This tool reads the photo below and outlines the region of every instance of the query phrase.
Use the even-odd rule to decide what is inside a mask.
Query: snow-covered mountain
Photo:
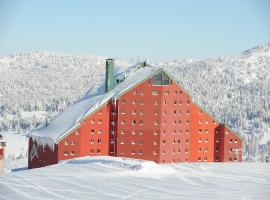
[[[270,153],[270,43],[256,47],[235,55],[199,60],[175,60],[162,63],[165,69],[172,73],[175,77],[199,104],[205,107],[220,121],[226,122],[235,130],[240,132],[245,139],[245,159],[249,161],[262,160]],[[97,56],[80,56],[64,55],[56,53],[40,52],[35,52],[31,53],[24,53],[16,55],[0,56],[0,71],[1,75],[0,84],[0,132],[12,132],[23,133],[43,122],[47,116],[53,117],[61,112],[96,84],[104,80],[105,72],[104,74],[105,58]],[[131,62],[116,60],[117,71],[122,71],[132,64]]]
[[[18,171],[0,176],[0,199],[18,200],[40,199],[38,200],[57,199],[106,199],[110,200],[115,199],[184,199],[257,199],[265,200],[269,199],[270,193],[270,169],[268,164],[264,163],[194,163],[166,164],[160,165],[150,161],[145,161],[115,157],[85,157],[66,161],[56,165],[35,169]]]

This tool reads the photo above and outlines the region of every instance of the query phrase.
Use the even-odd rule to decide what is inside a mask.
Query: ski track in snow
[[[213,198],[220,199],[269,199],[270,195],[270,165],[265,163],[193,163],[171,164],[159,165],[152,162],[121,158],[101,157],[86,157],[65,162],[57,165],[36,169],[19,171],[6,174],[0,177],[0,199],[6,200],[51,199],[57,199],[61,200],[72,199],[171,199],[209,199]]]

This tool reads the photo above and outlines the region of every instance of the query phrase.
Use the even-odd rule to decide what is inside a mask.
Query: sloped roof
[[[105,83],[100,84],[95,87],[91,91],[87,92],[85,96],[69,107],[61,114],[52,120],[49,124],[38,127],[30,132],[28,135],[35,138],[44,138],[48,144],[49,139],[56,143],[64,136],[79,126],[82,121],[88,116],[99,108],[111,99],[120,96],[121,94],[137,85],[149,77],[158,72],[163,70],[162,68],[150,66],[142,67],[137,65],[128,69],[125,73],[126,79],[121,83],[117,85],[109,92],[105,93]]]
[[[110,100],[114,98],[117,98],[127,91],[131,89],[150,77],[162,71],[164,72],[173,80],[188,94],[190,94],[162,68],[157,66],[149,66],[141,67],[141,63],[131,67],[124,72],[117,75],[113,78],[125,77],[124,81],[118,84],[109,92],[105,93],[105,82],[98,85],[86,93],[85,96],[69,107],[63,113],[59,115],[55,118],[47,125],[42,125],[31,131],[28,135],[36,139],[41,143],[48,144],[57,143],[64,137],[80,126],[80,124],[84,119],[97,110]],[[203,110],[208,114],[218,123],[221,123],[215,119],[213,115],[209,113],[200,105],[193,101],[199,108]],[[230,129],[232,131],[241,138],[243,139],[239,133],[237,133]]]

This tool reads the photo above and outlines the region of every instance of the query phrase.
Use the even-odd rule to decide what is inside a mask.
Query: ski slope
[[[143,161],[130,159],[107,157],[86,157],[78,159],[72,160],[55,165],[38,169],[24,170],[6,174],[0,177],[0,199],[7,199],[12,200],[37,199],[41,200],[46,199],[109,199],[208,199],[212,198],[221,199],[269,199],[270,195],[270,165],[265,163],[194,163],[172,164],[161,165],[148,161]]]

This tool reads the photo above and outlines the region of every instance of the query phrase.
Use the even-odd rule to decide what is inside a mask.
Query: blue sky
[[[149,58],[154,61],[168,60],[178,58],[201,58],[232,54],[270,41],[270,0],[195,0],[87,0],[83,1],[79,0],[54,0],[38,1],[0,0],[0,54],[11,54],[29,51],[50,51],[71,54],[93,54],[107,56],[121,59],[142,58]]]

